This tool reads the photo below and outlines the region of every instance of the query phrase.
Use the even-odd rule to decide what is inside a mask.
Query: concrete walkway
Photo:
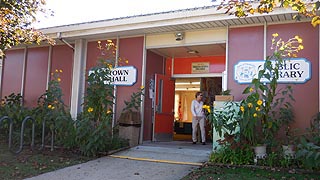
[[[208,160],[210,154],[212,149],[212,144],[203,145],[199,144],[194,145],[189,142],[173,141],[171,142],[146,142],[141,145],[104,157],[81,164],[69,167],[30,178],[27,180],[41,180],[45,179],[56,180],[143,180],[141,179],[150,180],[179,180]]]

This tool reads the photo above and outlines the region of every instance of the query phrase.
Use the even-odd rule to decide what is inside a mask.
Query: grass
[[[320,173],[312,173],[300,172],[293,170],[287,170],[274,168],[256,167],[244,167],[226,166],[207,164],[202,167],[198,169],[193,171],[181,180],[233,180],[237,179],[242,180],[279,180],[277,179],[284,180],[316,180],[320,179]]]
[[[63,150],[58,150],[50,151],[50,149],[46,149],[42,151],[37,150],[31,151],[29,147],[25,147],[21,153],[17,155],[10,152],[7,145],[3,143],[0,143],[0,179],[6,180],[7,179],[13,179],[17,180],[38,175],[44,173],[48,172],[65,167],[85,162],[91,159],[91,158],[81,156],[77,154]]]
[[[0,179],[6,180],[13,179],[18,180],[34,176],[73,165],[89,161],[91,158],[81,156],[81,155],[60,149],[56,149],[51,152],[49,148],[42,151],[37,150],[31,151],[29,147],[25,147],[23,151],[20,154],[16,155],[12,153],[8,150],[7,144],[0,142]],[[285,180],[320,180],[320,172],[316,173],[308,173],[296,170],[289,170],[274,168],[259,167],[251,166],[249,167],[216,165],[209,163],[202,167],[193,171],[181,180],[213,180],[217,179],[224,180],[232,180],[236,179],[243,180],[274,180],[278,179]]]

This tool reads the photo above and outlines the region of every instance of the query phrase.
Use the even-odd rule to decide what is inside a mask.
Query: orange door
[[[175,87],[174,80],[173,80],[168,76],[157,74],[155,76],[155,93],[154,124],[153,141],[171,141],[173,138],[174,112],[174,101]]]

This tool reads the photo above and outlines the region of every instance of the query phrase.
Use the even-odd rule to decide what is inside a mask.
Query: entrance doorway
[[[192,100],[194,100],[196,92],[200,91],[204,94],[203,98],[204,104],[209,105],[213,105],[214,96],[218,94],[222,91],[222,77],[199,77],[197,78],[181,78],[175,79],[175,87],[174,110],[174,129],[173,140],[186,140],[190,141],[192,134],[192,121],[191,104]],[[206,129],[207,139],[212,139],[208,132],[210,131],[210,125],[207,121]]]
[[[215,95],[220,93],[222,89],[222,73],[225,69],[225,43],[214,44],[191,46],[165,47],[148,49],[147,54],[147,81],[154,81],[154,86],[151,88],[154,95],[150,99],[146,99],[145,104],[148,108],[145,107],[145,119],[144,140],[150,137],[151,141],[171,141],[175,140],[191,141],[192,127],[192,117],[190,109],[191,103],[194,98],[195,93],[199,91],[203,92],[205,104],[212,105]],[[206,132],[208,133],[207,140],[212,139],[209,134],[210,126],[208,123]],[[173,90],[170,92],[167,91],[172,88],[171,83],[173,82]],[[146,118],[150,117],[150,121]]]

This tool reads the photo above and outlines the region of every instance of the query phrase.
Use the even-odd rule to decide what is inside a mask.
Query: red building
[[[222,11],[218,11],[214,8],[200,8],[167,12],[69,25],[42,29],[43,32],[56,40],[58,45],[52,46],[46,45],[17,47],[6,52],[8,56],[3,60],[1,75],[1,96],[3,97],[13,92],[22,94],[24,98],[24,104],[31,107],[36,105],[37,98],[46,90],[51,72],[57,69],[62,69],[62,88],[65,102],[70,108],[72,116],[76,117],[77,113],[81,112],[81,105],[85,89],[85,81],[88,70],[95,65],[100,52],[97,48],[97,41],[114,40],[117,44],[118,55],[129,60],[129,64],[137,69],[137,82],[131,86],[117,86],[115,121],[119,118],[125,100],[142,85],[146,90],[141,111],[143,121],[140,142],[144,140],[174,140],[174,121],[188,123],[191,119],[187,109],[195,91],[202,90],[208,93],[220,91],[224,89],[230,89],[236,101],[240,101],[243,97],[242,92],[246,85],[235,79],[235,66],[242,61],[252,61],[263,60],[272,52],[270,48],[273,33],[278,33],[281,38],[286,39],[299,35],[303,39],[304,49],[298,54],[298,58],[304,58],[309,64],[308,77],[300,82],[287,82],[293,86],[296,102],[294,103],[295,127],[304,128],[308,127],[311,117],[319,111],[319,65],[319,36],[320,32],[319,27],[312,27],[309,19],[303,19],[299,22],[292,21],[295,12],[279,9],[267,14],[250,16],[246,18],[239,18],[227,15]],[[150,88],[150,82],[155,82],[156,86]],[[155,89],[154,95],[149,93]]]

